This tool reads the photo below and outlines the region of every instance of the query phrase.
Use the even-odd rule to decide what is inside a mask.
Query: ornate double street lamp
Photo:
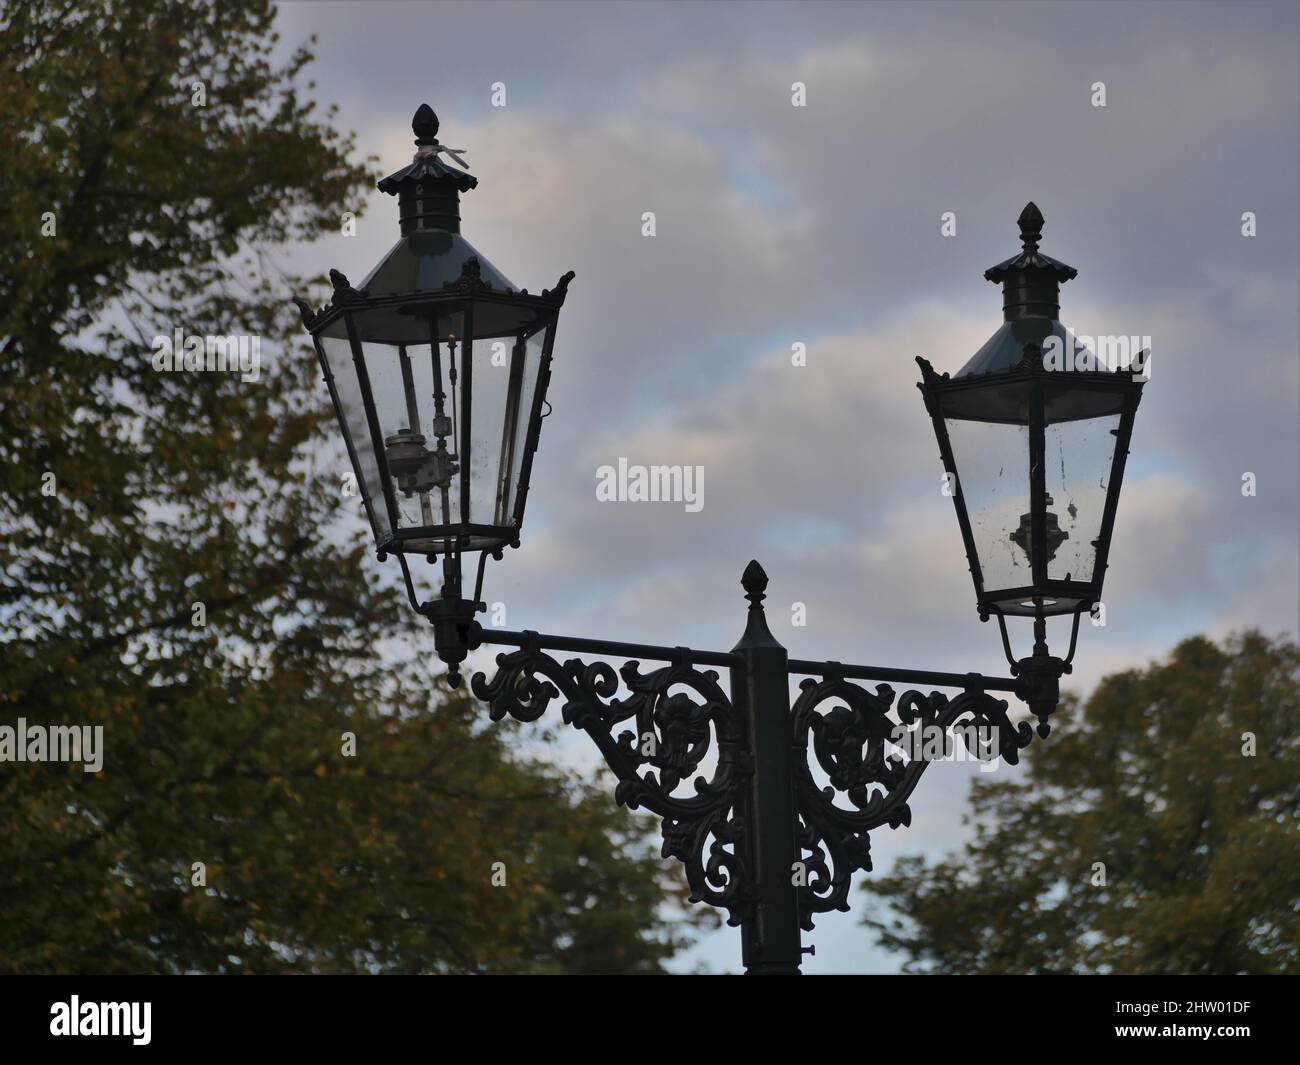
[[[478,181],[441,157],[460,158],[437,141],[438,119],[426,104],[415,114],[416,158],[377,186],[398,198],[402,237],[357,289],[335,270],[331,302],[318,310],[296,299],[316,349],[382,560],[396,555],[412,607],[433,624],[435,646],[455,687],[466,654],[484,644],[505,645],[492,680],[475,673],[470,686],[495,719],[537,720],[557,700],[564,721],[589,735],[617,778],[616,801],[655,812],[662,821],[663,853],[683,862],[694,901],[721,907],[742,931],[744,966],[750,974],[796,974],[816,913],[847,909],[852,874],[870,868],[869,834],[880,826],[910,825],[909,798],[928,762],[896,738],[962,724],[991,728],[996,739],[970,753],[1014,763],[1033,735],[1029,723],[1011,724],[1005,692],[1027,703],[1046,739],[1062,675],[1070,672],[1081,616],[1099,601],[1128,445],[1142,381],[1126,370],[1095,368],[1092,359],[1073,360],[1074,337],[1059,323],[1059,286],[1077,272],[1037,250],[1044,218],[1031,203],[1019,217],[1023,251],[985,273],[1004,288],[1004,323],[958,374],[938,374],[921,358],[922,390],[951,490],[983,621],[996,616],[1011,673],[1005,678],[792,659],[767,628],[763,604],[769,577],[751,560],[740,579],[749,605],[744,633],[732,651],[708,651],[484,628],[478,622],[485,562],[518,543],[551,371],[556,322],[573,273],[538,295],[516,287],[460,235],[459,198]],[[408,554],[442,562],[441,594],[424,603],[416,596]],[[1045,619],[1059,614],[1073,619],[1069,650],[1064,660],[1048,652]],[[1016,660],[1007,629],[1007,617],[1033,620],[1033,653]],[[463,596],[462,558],[478,556],[473,597]],[[556,657],[551,651],[627,659],[623,666]],[[890,683],[957,690],[952,697],[918,688],[896,694]],[[792,702],[790,678],[803,677]]]

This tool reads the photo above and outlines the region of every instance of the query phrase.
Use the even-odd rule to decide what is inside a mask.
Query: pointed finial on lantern
[[[412,129],[416,136],[416,146],[422,146],[434,145],[438,143],[437,136],[440,125],[437,115],[428,104],[424,102],[416,111],[412,121]]]
[[[1022,211],[1018,219],[1021,239],[1025,250],[1031,252],[1037,249],[1044,223],[1044,218],[1038,207],[1031,200]]]

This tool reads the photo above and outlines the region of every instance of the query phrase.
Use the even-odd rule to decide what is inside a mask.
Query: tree
[[[104,769],[43,762],[0,762],[0,969],[17,972],[657,970],[677,947],[662,863],[649,853],[638,823],[538,761],[513,754],[514,731],[482,728],[480,709],[464,697],[434,704],[435,676],[418,662],[430,641],[398,596],[369,575],[358,498],[339,491],[347,461],[327,448],[328,402],[289,295],[311,287],[277,268],[277,249],[336,230],[375,173],[300,91],[310,45],[275,66],[274,8],[253,0],[213,4],[8,3],[0,17],[0,250],[4,298],[0,305],[0,725],[103,727]],[[263,358],[259,374],[159,371],[155,337],[257,337]]]
[[[1048,741],[1031,744],[1022,774],[979,778],[971,788],[976,837],[957,855],[929,867],[920,857],[901,858],[891,874],[865,886],[895,912],[866,918],[883,945],[910,954],[908,969],[949,973],[1275,973],[1300,971],[1300,652],[1295,644],[1249,631],[1218,646],[1200,636],[1179,644],[1168,661],[1107,677],[1083,706],[1067,698]]]

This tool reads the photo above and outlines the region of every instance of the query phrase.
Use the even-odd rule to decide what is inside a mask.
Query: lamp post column
[[[744,810],[749,871],[756,897],[755,914],[743,923],[743,959],[747,975],[798,975],[802,950],[794,867],[798,857],[795,789],[791,738],[787,651],[769,632],[762,604],[768,579],[760,564],[751,560],[741,580],[750,604],[746,631],[734,650],[742,662],[731,670],[732,700],[746,731],[753,770]]]

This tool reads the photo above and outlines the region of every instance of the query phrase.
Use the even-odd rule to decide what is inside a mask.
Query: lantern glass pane
[[[444,396],[439,417],[439,406],[434,397],[434,363],[430,344],[395,345],[365,341],[362,346],[384,444],[397,507],[399,531],[450,525],[460,521],[458,464],[455,443],[452,395]],[[420,550],[437,550],[445,545],[439,540],[409,540],[407,546]],[[446,389],[447,370],[441,375]]]
[[[1117,413],[1109,417],[1087,418],[1047,425],[1045,429],[1046,492],[1049,498],[1047,526],[1051,535],[1054,514],[1064,539],[1056,538],[1054,554],[1049,540],[1048,579],[1090,582],[1094,579],[1097,553],[1096,541],[1100,534],[1107,496],[1120,418]]]
[[[467,370],[473,375],[470,384],[472,408],[469,429],[468,459],[469,467],[469,520],[474,523],[492,525],[505,524],[498,506],[500,464],[502,456],[502,435],[511,377],[510,368],[515,341],[513,336],[485,336],[478,334],[462,353],[462,374]]]
[[[356,475],[368,498],[369,518],[376,537],[380,538],[389,534],[391,530],[378,461],[369,426],[356,366],[350,342],[345,335],[323,335],[318,338],[322,352],[333,378],[342,427],[352,442]],[[337,324],[337,331],[342,334],[344,327],[341,321]]]
[[[513,523],[517,525],[519,493],[530,423],[541,373],[541,359],[551,327],[550,324],[525,340],[521,350],[521,365],[519,369],[519,393],[513,423],[506,426],[506,436],[514,438],[510,444],[509,469],[508,513],[516,519]]]
[[[948,418],[946,426],[955,463],[958,484],[966,509],[986,591],[1032,586],[1033,582],[1027,529],[1030,497],[1029,462],[1029,435],[1028,426]]]
[[[472,347],[472,379],[470,391],[473,410],[470,425],[470,521],[505,529],[517,527],[516,510],[529,422],[538,383],[546,329],[529,335],[525,333],[477,337]]]

